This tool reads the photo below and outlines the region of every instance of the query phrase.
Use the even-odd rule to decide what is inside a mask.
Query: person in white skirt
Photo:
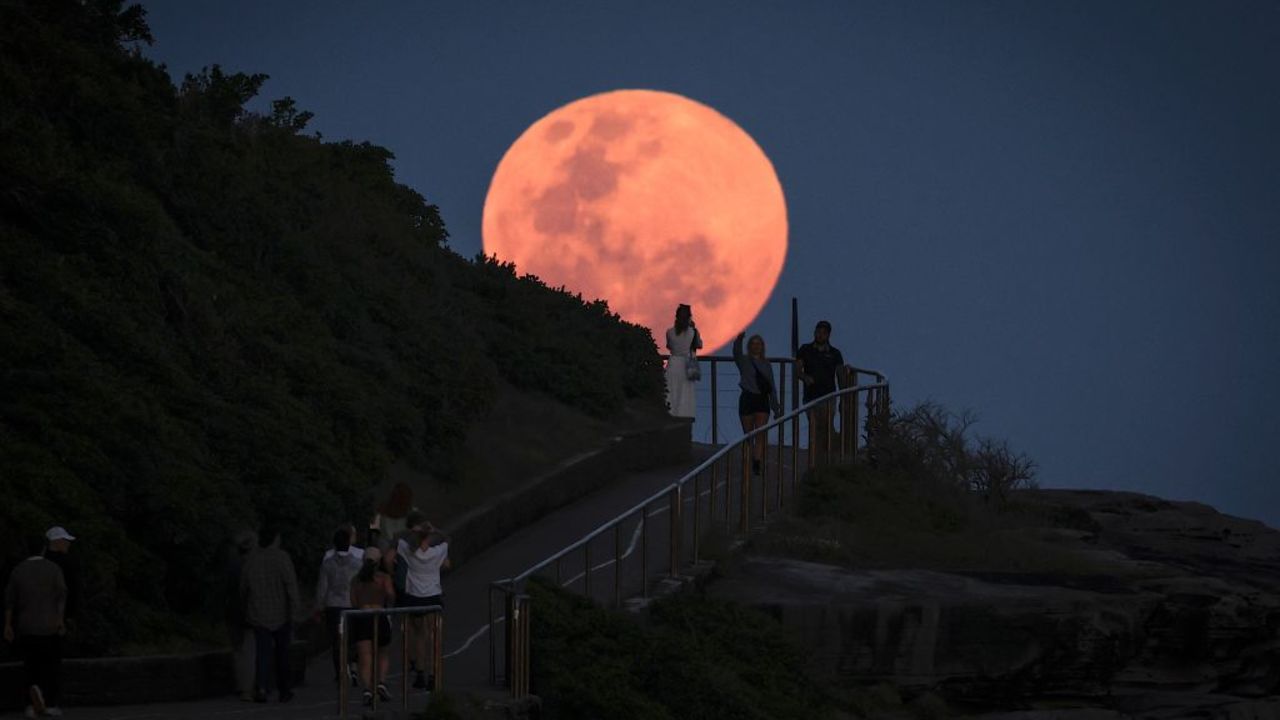
[[[671,415],[678,417],[694,418],[696,412],[696,385],[697,373],[691,368],[696,367],[696,351],[702,347],[702,342],[692,318],[691,307],[686,304],[680,304],[676,310],[674,326],[666,331],[666,344],[669,354],[666,371],[667,400]]]

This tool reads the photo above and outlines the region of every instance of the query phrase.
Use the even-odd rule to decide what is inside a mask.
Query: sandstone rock
[[[1200,503],[1168,501],[1134,493],[1057,490],[1028,492],[1018,500],[1045,509],[1046,527],[1033,529],[1034,536],[1073,549],[1108,571],[1097,575],[962,573],[921,570],[857,570],[783,558],[747,557],[731,576],[712,585],[709,591],[772,611],[812,650],[818,669],[848,683],[889,682],[904,688],[937,691],[958,707],[1004,709],[976,717],[1006,720],[1146,718],[1280,718],[1280,533],[1262,524],[1223,515]]]

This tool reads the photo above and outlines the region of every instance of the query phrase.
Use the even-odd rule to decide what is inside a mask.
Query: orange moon
[[[649,327],[662,352],[677,304],[690,304],[707,351],[723,346],[754,319],[774,289],[785,259],[788,227],[784,196],[774,168],[760,147],[738,125],[708,106],[676,94],[645,90],[620,90],[586,97],[558,108],[531,125],[508,150],[497,167],[485,201],[482,228],[485,253],[514,264],[518,270],[591,299],[603,299],[625,320]]]

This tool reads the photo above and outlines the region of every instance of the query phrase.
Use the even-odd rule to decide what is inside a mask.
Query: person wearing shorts
[[[442,604],[441,570],[449,568],[448,549],[448,538],[429,523],[426,523],[409,537],[400,540],[397,547],[398,556],[404,559],[407,567],[405,582],[405,591],[400,597],[398,603],[399,607],[423,607]],[[416,615],[405,627],[412,629],[417,670],[415,674],[414,688],[434,687],[434,675],[428,680],[423,670],[428,666],[427,653],[428,634],[424,615]]]
[[[389,668],[389,655],[387,649],[391,642],[392,628],[389,618],[385,615],[376,616],[359,616],[352,618],[350,632],[357,649],[360,676],[365,704],[371,706],[374,691],[383,702],[391,699],[385,681]],[[368,547],[364,555],[360,571],[350,582],[350,607],[357,609],[379,609],[394,605],[396,597],[391,576],[381,569],[381,551],[376,547]],[[374,647],[375,621],[377,630],[377,648]],[[375,655],[378,664],[376,679],[374,675]]]

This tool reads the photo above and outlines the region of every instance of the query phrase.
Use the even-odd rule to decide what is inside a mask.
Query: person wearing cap
[[[35,553],[13,569],[5,591],[4,640],[16,645],[23,658],[28,701],[26,717],[41,715],[60,716],[60,679],[63,639],[65,635],[65,610],[67,587],[62,570],[54,561]],[[59,543],[69,543],[75,538],[58,526],[46,533],[46,542],[55,535]]]
[[[796,372],[803,384],[803,401],[807,403],[834,392],[844,385],[847,368],[841,351],[830,344],[831,324],[823,319],[815,325],[813,342],[802,345],[796,352]],[[811,433],[810,451],[816,464],[824,460],[832,429],[834,405],[826,404],[808,410]]]
[[[81,599],[81,574],[77,556],[70,552],[71,544],[75,539],[66,529],[60,526],[55,526],[46,531],[46,545],[43,556],[55,563],[62,569],[67,587],[67,597],[65,609],[65,623],[68,629],[68,634],[74,636],[75,622],[77,618]]]
[[[389,669],[388,648],[391,641],[392,626],[386,614],[377,617],[377,671],[376,682],[373,675],[374,649],[374,618],[369,616],[354,617],[349,630],[352,641],[356,644],[361,682],[364,689],[363,696],[364,703],[371,706],[374,691],[383,702],[391,699],[385,683]],[[381,609],[395,605],[396,596],[391,575],[384,571],[381,549],[371,545],[366,551],[359,571],[350,583],[348,605],[355,609]]]

